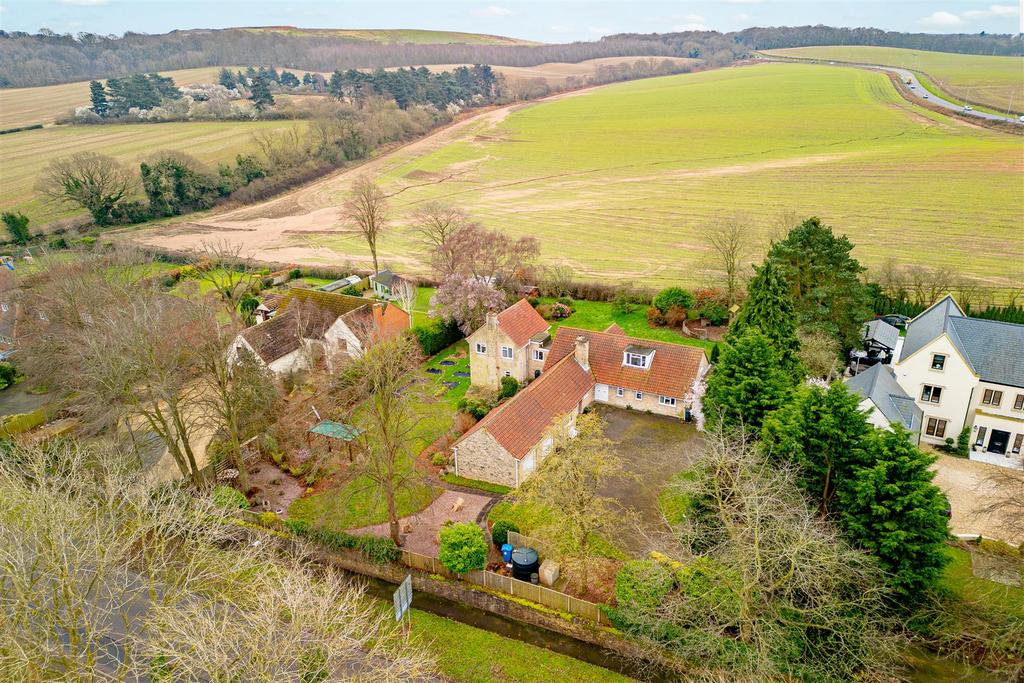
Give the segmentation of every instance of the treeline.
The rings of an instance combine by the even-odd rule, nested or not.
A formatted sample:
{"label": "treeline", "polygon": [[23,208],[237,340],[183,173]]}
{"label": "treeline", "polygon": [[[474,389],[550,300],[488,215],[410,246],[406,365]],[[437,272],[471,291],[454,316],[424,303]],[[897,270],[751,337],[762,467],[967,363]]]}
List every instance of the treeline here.
{"label": "treeline", "polygon": [[105,85],[97,81],[91,81],[90,86],[91,109],[100,117],[119,117],[127,115],[131,109],[150,109],[159,106],[165,99],[176,100],[182,98],[182,93],[176,86],[172,78],[155,73],[148,74],[136,74],[123,78],[110,78]]}
{"label": "treeline", "polygon": [[381,68],[369,73],[351,69],[344,71],[334,70],[328,84],[329,93],[339,99],[362,99],[370,95],[381,95],[394,99],[400,108],[405,109],[411,104],[431,104],[440,110],[453,103],[467,100],[490,101],[494,96],[497,77],[490,66],[477,64],[471,67],[461,66],[451,71],[433,72],[425,67],[387,71]]}
{"label": "treeline", "polygon": [[1009,34],[940,34],[895,32],[872,28],[841,28],[818,25],[794,27],[761,27],[749,28],[732,34],[736,40],[754,50],[827,45],[855,45],[893,47],[969,54],[992,55],[1024,55],[1024,40]]}
{"label": "treeline", "polygon": [[642,37],[612,37],[596,41],[546,45],[384,44],[316,33],[293,33],[231,29],[207,31],[179,31],[158,35],[128,33],[119,37],[83,33],[59,35],[45,29],[36,34],[0,31],[0,87],[34,86],[169,70],[233,64],[272,64],[318,71],[368,69],[436,64],[483,64],[517,66],[533,66],[547,62],[578,62],[595,58],[633,56],[673,56],[706,58],[723,65],[745,54],[747,49],[727,35],[711,32],[693,32]]}
{"label": "treeline", "polygon": [[138,173],[110,157],[87,152],[53,160],[41,174],[37,187],[50,199],[88,210],[96,225],[132,224],[151,219],[207,209],[227,201],[247,203],[261,200],[283,190],[318,177],[344,164],[363,159],[380,146],[415,138],[452,119],[446,112],[430,108],[400,109],[393,100],[371,96],[357,105],[325,101],[307,127],[278,132],[261,132],[254,135],[255,153],[237,155],[234,164],[222,164],[211,170],[188,155],[171,151],[158,152],[139,165]]}

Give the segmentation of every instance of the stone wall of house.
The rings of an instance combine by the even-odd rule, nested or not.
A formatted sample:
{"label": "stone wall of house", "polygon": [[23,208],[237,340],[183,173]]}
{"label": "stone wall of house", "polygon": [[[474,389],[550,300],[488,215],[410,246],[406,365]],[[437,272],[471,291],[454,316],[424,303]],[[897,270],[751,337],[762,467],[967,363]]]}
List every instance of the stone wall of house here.
{"label": "stone wall of house", "polygon": [[684,413],[684,402],[682,396],[677,396],[675,407],[663,405],[659,402],[660,395],[644,392],[642,401],[637,399],[635,390],[624,388],[624,395],[620,397],[616,396],[616,387],[608,386],[608,399],[599,401],[620,408],[631,408],[635,410],[647,411],[656,414],[678,417],[682,417]]}
{"label": "stone wall of house", "polygon": [[[496,389],[500,387],[500,379],[507,373],[521,382],[528,380],[527,365],[527,347],[517,348],[510,339],[496,324],[487,323],[468,337],[470,360],[471,384]],[[513,347],[513,359],[506,359],[501,357],[501,346]],[[485,354],[477,353],[476,343],[483,343],[487,349]]]}
{"label": "stone wall of house", "polygon": [[456,456],[456,473],[460,476],[514,487],[517,485],[516,470],[518,463],[485,429],[479,429],[455,446]]}

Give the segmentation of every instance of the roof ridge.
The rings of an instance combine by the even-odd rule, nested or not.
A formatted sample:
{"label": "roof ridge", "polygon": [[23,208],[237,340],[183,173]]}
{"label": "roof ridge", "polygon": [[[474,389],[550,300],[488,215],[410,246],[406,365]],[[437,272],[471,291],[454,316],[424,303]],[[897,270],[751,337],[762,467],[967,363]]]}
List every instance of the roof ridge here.
{"label": "roof ridge", "polygon": [[[493,417],[498,415],[515,401],[521,397],[527,395],[529,391],[540,384],[541,380],[547,377],[564,363],[570,359],[575,361],[575,356],[572,354],[568,354],[553,365],[551,369],[543,372],[534,380],[529,383],[522,391],[518,392],[508,400],[500,404],[490,411],[469,430],[462,435],[461,439]],[[590,370],[583,370],[589,374],[592,374]]]}
{"label": "roof ridge", "polygon": [[997,324],[1015,327],[1024,328],[1024,324],[992,319],[982,318],[965,315],[963,316],[949,316],[950,319],[956,318],[961,320],[976,321],[987,324]]}

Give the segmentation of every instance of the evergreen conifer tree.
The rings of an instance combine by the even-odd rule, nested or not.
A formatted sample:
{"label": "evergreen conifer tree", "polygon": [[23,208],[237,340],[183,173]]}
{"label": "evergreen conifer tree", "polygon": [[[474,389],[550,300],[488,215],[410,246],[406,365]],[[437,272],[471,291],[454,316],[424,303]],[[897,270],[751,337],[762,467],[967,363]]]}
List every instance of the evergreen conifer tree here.
{"label": "evergreen conifer tree", "polygon": [[108,113],[109,107],[104,86],[101,82],[94,80],[90,82],[90,97],[92,110],[100,117],[106,117]]}
{"label": "evergreen conifer tree", "polygon": [[750,328],[730,342],[722,352],[718,363],[709,377],[703,403],[709,426],[713,428],[732,428],[741,426],[752,431],[758,431],[767,415],[781,407],[787,399],[793,386],[792,377],[785,372],[781,366],[777,352],[766,336],[757,328]]}
{"label": "evergreen conifer tree", "polygon": [[797,317],[788,286],[777,267],[770,260],[755,269],[755,274],[748,286],[748,296],[730,326],[727,341],[743,335],[749,328],[757,328],[765,335],[775,349],[784,370],[796,380],[804,375],[798,356],[800,343],[796,334]]}
{"label": "evergreen conifer tree", "polygon": [[252,82],[250,98],[253,102],[256,109],[261,112],[269,107],[274,105],[275,101],[273,96],[269,88],[267,81],[262,78],[258,78]]}

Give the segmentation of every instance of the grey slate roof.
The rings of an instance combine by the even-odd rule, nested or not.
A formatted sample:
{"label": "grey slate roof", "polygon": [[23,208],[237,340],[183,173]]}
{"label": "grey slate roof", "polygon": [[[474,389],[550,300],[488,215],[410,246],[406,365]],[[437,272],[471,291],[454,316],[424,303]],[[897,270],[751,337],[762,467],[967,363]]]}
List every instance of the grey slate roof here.
{"label": "grey slate roof", "polygon": [[893,326],[880,319],[875,319],[864,324],[862,331],[862,340],[866,341],[872,341],[882,345],[891,350],[895,349],[899,338],[899,330]]}
{"label": "grey slate roof", "polygon": [[949,295],[910,322],[901,355],[901,360],[908,357],[945,332],[974,371],[984,381],[1024,388],[1024,325],[967,317],[953,299]]}
{"label": "grey slate roof", "polygon": [[373,281],[377,282],[386,287],[390,288],[394,280],[397,276],[390,270],[381,270],[371,278]]}
{"label": "grey slate roof", "polygon": [[879,363],[851,378],[846,383],[847,389],[863,398],[869,399],[890,422],[898,423],[912,432],[918,432],[922,426],[923,412],[914,401],[899,385],[890,366]]}

